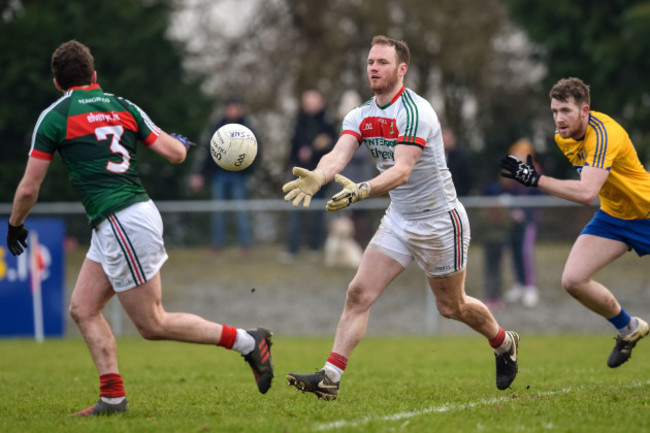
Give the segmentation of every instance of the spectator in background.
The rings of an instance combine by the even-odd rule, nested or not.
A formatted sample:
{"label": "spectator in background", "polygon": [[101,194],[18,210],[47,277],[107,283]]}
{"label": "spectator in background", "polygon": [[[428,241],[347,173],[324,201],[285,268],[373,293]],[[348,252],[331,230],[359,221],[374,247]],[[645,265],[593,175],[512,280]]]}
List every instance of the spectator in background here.
{"label": "spectator in background", "polygon": [[[491,207],[487,207],[480,210],[481,217],[477,219],[476,224],[478,231],[483,237],[484,263],[484,297],[483,302],[491,309],[501,308],[502,302],[503,272],[502,261],[504,251],[508,246],[508,240],[511,222],[508,208],[498,205]],[[482,192],[484,196],[497,197],[507,194],[504,187],[505,179],[501,179],[487,184]]]}
{"label": "spectator in background", "polygon": [[442,131],[445,154],[447,165],[452,176],[452,179],[456,188],[456,192],[458,196],[466,196],[470,194],[473,186],[474,178],[472,167],[471,159],[464,149],[458,147],[456,136],[453,130],[448,127],[443,127]]}
{"label": "spectator in background", "polygon": [[[190,182],[191,189],[196,192],[202,190],[209,181],[212,199],[217,201],[228,200],[245,200],[249,198],[249,182],[252,175],[260,158],[260,140],[249,120],[242,100],[237,96],[232,95],[226,99],[223,113],[210,128],[208,133],[203,139],[202,145],[197,153]],[[246,169],[239,171],[228,171],[221,168],[215,163],[210,154],[210,140],[213,134],[222,126],[230,123],[236,123],[241,124],[251,129],[258,139],[258,153],[253,163]],[[252,246],[252,227],[249,213],[245,211],[238,211],[234,213],[239,245],[241,249],[243,258],[249,257]],[[217,253],[226,246],[227,227],[226,212],[214,212],[211,217],[211,248]]]}
{"label": "spectator in background", "polygon": [[[510,224],[508,240],[512,255],[514,278],[513,287],[505,294],[504,299],[509,303],[521,302],[524,306],[533,307],[537,305],[539,297],[536,281],[536,270],[534,254],[536,238],[540,215],[540,209],[529,207],[515,207],[510,209]],[[540,195],[541,190],[528,188],[511,179],[504,178],[504,193],[516,196]],[[524,161],[529,154],[534,156],[534,150],[531,142],[527,138],[522,138],[512,145],[508,153]],[[541,172],[539,165],[535,163],[536,172]]]}
{"label": "spectator in background", "polygon": [[[338,136],[338,131],[335,121],[326,109],[324,97],[318,89],[306,89],[301,96],[301,109],[297,117],[292,137],[288,163],[290,167],[298,166],[310,170],[315,169],[321,157],[331,150]],[[308,247],[310,252],[317,253],[321,248],[324,241],[325,223],[325,211],[317,210],[307,212],[299,210],[293,210],[289,213],[288,224],[288,241],[285,261],[294,261],[301,247],[304,222],[309,221],[308,230]],[[317,199],[324,198],[326,191],[321,190],[313,197]]]}

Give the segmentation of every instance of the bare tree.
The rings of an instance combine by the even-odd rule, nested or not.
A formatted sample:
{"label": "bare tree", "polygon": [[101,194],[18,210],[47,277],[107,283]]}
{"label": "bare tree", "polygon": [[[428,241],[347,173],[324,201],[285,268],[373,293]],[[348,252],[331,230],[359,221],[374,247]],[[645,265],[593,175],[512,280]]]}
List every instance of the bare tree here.
{"label": "bare tree", "polygon": [[[270,171],[278,175],[283,172],[289,132],[299,93],[307,87],[316,87],[323,91],[333,109],[346,90],[355,90],[363,97],[370,96],[365,75],[365,58],[371,38],[378,33],[406,40],[413,54],[406,84],[430,100],[444,123],[456,129],[465,141],[473,140],[473,149],[481,150],[486,129],[496,125],[496,120],[480,109],[493,106],[493,99],[507,97],[509,92],[520,93],[535,84],[517,78],[521,64],[509,60],[528,56],[526,46],[518,52],[505,42],[518,33],[509,22],[506,9],[501,0],[398,0],[376,1],[354,0],[224,0],[218,1],[195,0],[177,3],[178,11],[173,32],[187,47],[187,68],[206,79],[205,90],[217,99],[232,91],[243,96],[259,122],[267,143],[265,158]],[[519,107],[513,107],[514,115]]]}

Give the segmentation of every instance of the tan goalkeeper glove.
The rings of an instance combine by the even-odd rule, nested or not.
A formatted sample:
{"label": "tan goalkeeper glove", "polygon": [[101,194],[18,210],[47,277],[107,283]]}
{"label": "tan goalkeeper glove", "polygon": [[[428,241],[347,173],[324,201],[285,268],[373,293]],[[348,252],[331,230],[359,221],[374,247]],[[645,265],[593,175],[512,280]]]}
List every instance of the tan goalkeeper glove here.
{"label": "tan goalkeeper glove", "polygon": [[364,182],[357,184],[351,180],[340,174],[336,174],[334,180],[338,183],[343,186],[343,190],[336,194],[327,202],[326,209],[329,211],[334,211],[342,209],[350,205],[366,198],[370,195],[370,186],[368,182]]}
{"label": "tan goalkeeper glove", "polygon": [[296,208],[304,199],[303,207],[309,207],[311,202],[312,196],[317,193],[326,181],[326,177],[323,171],[317,169],[312,171],[299,167],[294,167],[292,173],[299,178],[285,184],[282,189],[283,193],[287,193],[284,198],[287,202],[293,199],[292,205]]}

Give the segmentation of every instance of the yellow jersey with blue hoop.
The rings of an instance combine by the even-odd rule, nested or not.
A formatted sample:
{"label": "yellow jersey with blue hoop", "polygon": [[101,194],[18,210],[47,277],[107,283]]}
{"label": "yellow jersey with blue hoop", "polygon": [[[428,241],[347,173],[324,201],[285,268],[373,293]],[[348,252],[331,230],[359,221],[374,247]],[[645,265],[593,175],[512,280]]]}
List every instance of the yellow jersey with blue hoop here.
{"label": "yellow jersey with blue hoop", "polygon": [[612,118],[602,112],[590,111],[587,131],[582,139],[563,138],[555,130],[555,141],[561,150],[573,165],[580,173],[584,165],[608,170],[609,174],[599,193],[601,209],[609,215],[626,220],[650,218],[650,175],[641,163],[634,147],[625,129]]}

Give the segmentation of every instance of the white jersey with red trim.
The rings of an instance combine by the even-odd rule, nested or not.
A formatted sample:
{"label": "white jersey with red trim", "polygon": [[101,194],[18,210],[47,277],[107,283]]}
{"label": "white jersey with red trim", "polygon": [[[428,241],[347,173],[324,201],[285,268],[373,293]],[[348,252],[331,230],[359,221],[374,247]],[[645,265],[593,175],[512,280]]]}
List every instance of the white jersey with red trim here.
{"label": "white jersey with red trim", "polygon": [[387,106],[378,106],[375,97],[349,112],[343,120],[342,133],[355,136],[360,143],[367,146],[378,169],[382,173],[394,165],[394,150],[397,145],[414,145],[419,146],[424,150],[414,166],[408,182],[390,191],[391,207],[403,216],[428,216],[450,211],[456,208],[458,202],[454,186],[446,162],[439,119],[429,102],[408,88],[403,88]]}

